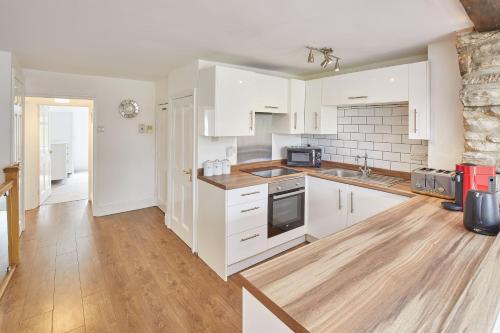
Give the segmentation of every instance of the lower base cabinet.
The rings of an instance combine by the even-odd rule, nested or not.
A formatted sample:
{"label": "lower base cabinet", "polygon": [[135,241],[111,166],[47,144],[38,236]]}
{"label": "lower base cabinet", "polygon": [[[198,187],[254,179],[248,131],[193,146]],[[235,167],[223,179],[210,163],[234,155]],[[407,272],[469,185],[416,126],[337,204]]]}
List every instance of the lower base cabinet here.
{"label": "lower base cabinet", "polygon": [[409,199],[408,197],[385,192],[337,182],[315,177],[308,177],[307,224],[307,234],[315,238],[320,239],[335,233],[349,226],[351,226],[401,203]]}

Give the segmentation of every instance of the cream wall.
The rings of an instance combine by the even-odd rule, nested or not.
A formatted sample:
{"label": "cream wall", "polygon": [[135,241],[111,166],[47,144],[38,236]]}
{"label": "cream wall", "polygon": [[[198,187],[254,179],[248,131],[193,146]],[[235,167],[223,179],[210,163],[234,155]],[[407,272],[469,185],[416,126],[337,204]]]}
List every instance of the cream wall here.
{"label": "cream wall", "polygon": [[[94,214],[99,216],[148,207],[156,205],[155,190],[155,136],[151,134],[138,134],[138,127],[139,123],[150,124],[155,124],[155,86],[153,82],[93,76],[57,73],[34,70],[25,70],[27,96],[68,97],[94,99],[94,190],[93,205]],[[118,114],[118,106],[123,99],[131,99],[136,100],[141,108],[141,112],[136,118],[124,119]],[[104,127],[104,132],[99,132],[95,130],[99,126]]]}
{"label": "cream wall", "polygon": [[429,167],[453,170],[455,169],[455,164],[461,162],[464,149],[463,107],[459,99],[459,94],[461,87],[461,79],[459,71],[457,52],[455,46],[455,33],[439,41],[428,45],[428,57],[430,62],[431,92],[431,137],[428,148],[428,163]]}

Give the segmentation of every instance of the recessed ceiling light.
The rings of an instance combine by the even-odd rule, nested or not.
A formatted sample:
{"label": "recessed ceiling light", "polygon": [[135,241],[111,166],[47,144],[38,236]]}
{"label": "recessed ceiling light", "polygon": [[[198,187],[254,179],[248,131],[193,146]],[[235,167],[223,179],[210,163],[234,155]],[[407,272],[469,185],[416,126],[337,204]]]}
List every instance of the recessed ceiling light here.
{"label": "recessed ceiling light", "polygon": [[61,98],[54,98],[54,102],[57,103],[62,104],[66,104],[70,102],[70,100],[69,99]]}

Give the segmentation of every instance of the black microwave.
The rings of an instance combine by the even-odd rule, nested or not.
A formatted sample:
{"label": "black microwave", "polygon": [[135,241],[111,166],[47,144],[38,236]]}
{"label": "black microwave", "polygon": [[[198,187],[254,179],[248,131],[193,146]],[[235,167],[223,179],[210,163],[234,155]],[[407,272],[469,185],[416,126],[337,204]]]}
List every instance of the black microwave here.
{"label": "black microwave", "polygon": [[304,146],[292,146],[286,148],[287,154],[287,165],[292,166],[315,167],[321,167],[322,148],[318,147]]}

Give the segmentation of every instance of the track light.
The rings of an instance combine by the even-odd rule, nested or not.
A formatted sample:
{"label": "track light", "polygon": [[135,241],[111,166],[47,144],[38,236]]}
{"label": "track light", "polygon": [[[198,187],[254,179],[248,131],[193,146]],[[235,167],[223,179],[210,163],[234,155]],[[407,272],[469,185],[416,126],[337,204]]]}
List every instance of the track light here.
{"label": "track light", "polygon": [[334,70],[335,71],[337,72],[340,71],[339,60],[340,59],[336,59]]}
{"label": "track light", "polygon": [[311,48],[309,51],[308,59],[308,63],[314,63],[314,56],[313,51]]}
{"label": "track light", "polygon": [[306,48],[309,49],[309,53],[307,59],[308,63],[314,63],[314,51],[319,52],[323,54],[324,59],[320,64],[322,68],[326,69],[333,61],[335,58],[335,65],[334,70],[339,72],[340,68],[339,63],[340,58],[334,55],[333,54],[333,49],[324,47],[325,48],[319,48],[311,47],[307,46]]}

